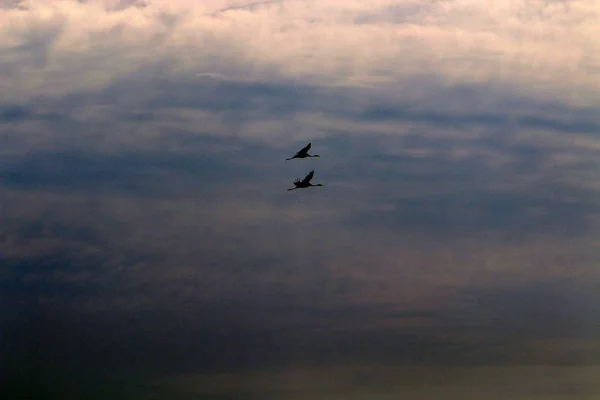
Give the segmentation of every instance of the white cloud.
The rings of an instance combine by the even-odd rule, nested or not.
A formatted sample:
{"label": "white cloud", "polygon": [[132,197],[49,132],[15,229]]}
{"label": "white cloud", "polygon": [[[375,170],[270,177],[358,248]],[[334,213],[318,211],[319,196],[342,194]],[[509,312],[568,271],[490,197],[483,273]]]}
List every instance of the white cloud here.
{"label": "white cloud", "polygon": [[5,64],[0,69],[0,82],[4,88],[2,98],[6,101],[25,100],[38,95],[58,95],[74,91],[101,89],[119,77],[160,62],[166,63],[172,75],[218,74],[233,79],[273,80],[281,79],[323,84],[389,87],[418,75],[432,74],[449,83],[491,82],[519,87],[521,91],[556,97],[581,104],[597,104],[600,85],[597,36],[600,32],[600,3],[588,1],[498,1],[493,3],[468,0],[419,2],[382,0],[378,1],[216,1],[199,2],[180,0],[137,2],[138,7],[125,7],[131,2],[87,1],[25,1],[26,9],[0,9],[0,53]]}

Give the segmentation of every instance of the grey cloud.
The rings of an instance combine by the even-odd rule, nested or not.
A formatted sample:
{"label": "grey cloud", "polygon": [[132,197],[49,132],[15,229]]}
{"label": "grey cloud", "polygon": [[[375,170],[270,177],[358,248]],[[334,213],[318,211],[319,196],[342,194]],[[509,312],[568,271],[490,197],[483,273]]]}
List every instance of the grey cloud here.
{"label": "grey cloud", "polygon": [[181,82],[181,86],[173,86],[173,82],[168,81],[156,88],[167,96],[157,99],[148,104],[149,107],[186,107],[219,111],[238,111],[242,110],[267,112],[271,115],[283,115],[309,108],[317,108],[311,104],[311,100],[316,100],[318,95],[318,89],[310,86],[297,86],[266,83],[221,82],[217,81],[209,82],[205,81],[195,83]]}
{"label": "grey cloud", "polygon": [[31,121],[61,122],[64,118],[59,112],[50,112],[38,110],[35,106],[26,105],[26,106],[14,104],[7,104],[0,107],[0,123],[7,124],[2,128],[7,128],[8,124]]}
{"label": "grey cloud", "polygon": [[21,44],[2,50],[6,52],[2,58],[6,57],[6,61],[0,67],[0,77],[5,74],[9,78],[17,78],[22,70],[28,67],[39,69],[44,69],[52,51],[52,47],[56,42],[62,31],[67,20],[58,16],[57,15],[40,22],[33,28],[27,31],[20,39]]}
{"label": "grey cloud", "polygon": [[[471,235],[476,233],[489,232],[502,233],[511,236],[513,240],[532,234],[554,234],[560,236],[587,235],[595,230],[596,224],[593,217],[600,213],[600,206],[595,200],[596,192],[581,191],[575,199],[573,188],[548,187],[539,191],[528,190],[511,193],[496,193],[474,188],[465,192],[456,192],[445,194],[432,194],[417,196],[406,196],[402,199],[389,200],[392,209],[387,211],[370,211],[353,216],[349,220],[352,226],[384,226],[403,230],[412,228],[427,231],[434,235],[446,236],[450,233]],[[439,177],[440,182],[449,179],[447,175]],[[401,181],[398,186],[403,186]]]}
{"label": "grey cloud", "polygon": [[[93,29],[90,48],[78,55],[68,46],[80,29],[56,19],[20,38],[24,45],[8,51],[17,60],[2,72],[8,77],[23,66],[44,67],[52,41],[76,59],[60,58],[63,81],[51,90],[19,95],[0,104],[0,184],[1,188],[0,245],[1,355],[11,374],[35,383],[37,375],[66,386],[73,376],[113,371],[157,375],[189,370],[212,371],[345,361],[403,364],[574,363],[598,336],[594,238],[600,213],[596,175],[598,127],[597,110],[550,99],[549,94],[527,97],[511,78],[501,85],[484,74],[479,84],[449,86],[444,74],[424,74],[373,88],[321,86],[287,70],[276,56],[265,65],[260,46],[252,49],[261,61],[232,62],[231,43],[221,37],[209,38],[206,46],[191,39],[206,21],[164,11],[155,4],[147,8],[151,27],[146,41],[166,52],[150,53],[123,42],[130,26],[112,24],[113,14]],[[314,169],[323,190],[285,192],[292,179]],[[186,64],[207,60],[198,69],[182,67],[177,47],[169,47],[167,30],[178,30],[174,35],[193,47],[185,47]],[[283,161],[310,140],[320,159]],[[392,80],[395,72],[367,59],[364,63]],[[70,77],[92,63],[99,75]],[[539,351],[548,340],[560,344],[552,355]],[[71,5],[60,10],[67,16],[84,10]],[[546,282],[558,276],[573,276],[573,281]],[[416,8],[393,11],[417,16]],[[568,340],[581,341],[581,347],[570,347]],[[298,62],[293,50],[286,62]],[[361,47],[353,45],[351,54],[360,54]],[[211,74],[222,65],[224,75]],[[43,74],[35,79],[54,82]],[[112,60],[106,54],[128,57]]]}
{"label": "grey cloud", "polygon": [[[508,359],[522,357],[510,351],[511,344],[516,349],[521,345],[524,351],[522,358],[539,358],[536,362],[545,363],[568,364],[594,363],[600,355],[597,349],[590,353],[580,347],[573,346],[573,339],[597,340],[600,332],[599,316],[597,304],[598,283],[594,281],[584,283],[565,279],[559,280],[543,280],[515,285],[501,285],[497,287],[489,287],[465,288],[455,314],[448,314],[450,323],[457,331],[468,332],[483,339],[482,344],[489,343],[492,356],[505,352],[502,357]],[[554,349],[525,350],[538,340],[554,340]]]}
{"label": "grey cloud", "polygon": [[[310,309],[304,309],[283,300],[274,307],[268,302],[223,300],[217,303],[180,305],[176,308],[159,307],[149,312],[138,311],[134,314],[103,313],[85,314],[51,304],[45,306],[20,306],[10,319],[11,325],[23,328],[20,336],[15,336],[16,332],[5,332],[12,349],[7,353],[15,358],[27,351],[36,351],[42,364],[51,360],[60,372],[66,375],[72,373],[78,376],[76,369],[84,359],[95,367],[90,372],[107,368],[117,368],[120,363],[126,362],[130,368],[143,369],[150,368],[153,373],[184,371],[191,367],[196,371],[238,370],[251,367],[284,365],[301,361],[361,360],[377,359],[386,353],[400,362],[415,361],[433,361],[438,353],[452,344],[434,339],[427,334],[390,332],[355,332],[334,326],[341,322],[339,318],[315,324],[315,317]],[[297,319],[300,323],[289,324],[290,319]],[[43,345],[48,342],[54,343],[50,348]]]}
{"label": "grey cloud", "polygon": [[62,152],[30,153],[13,159],[9,166],[0,169],[0,181],[8,188],[65,190],[87,192],[93,190],[121,192],[142,196],[150,194],[157,196],[169,196],[173,194],[166,191],[168,183],[155,177],[162,171],[179,174],[180,177],[188,176],[188,183],[199,188],[205,186],[232,183],[242,178],[242,169],[234,164],[225,162],[213,155],[199,153],[190,155],[172,154],[161,152],[148,152],[144,154],[124,153],[110,155],[77,151],[64,151]]}
{"label": "grey cloud", "polygon": [[[113,104],[134,105],[146,109],[191,108],[231,113],[245,111],[267,115],[285,115],[295,112],[309,110],[317,110],[340,99],[341,95],[330,101],[332,94],[325,88],[310,84],[296,83],[284,79],[268,81],[239,81],[210,77],[196,76],[188,74],[173,76],[168,62],[158,64],[141,69],[120,78],[99,92],[82,92],[63,97],[61,101],[69,105],[76,101],[88,101],[94,103],[100,101]],[[136,97],[132,98],[129,93],[136,91]]]}
{"label": "grey cloud", "polygon": [[9,9],[16,9],[14,8],[24,9],[23,2],[25,1],[21,0],[3,0],[0,4],[0,8]]}
{"label": "grey cloud", "polygon": [[598,134],[600,130],[600,120],[592,107],[574,107],[556,100],[523,96],[516,87],[491,83],[466,85],[444,85],[435,77],[424,76],[415,79],[421,88],[405,87],[404,90],[425,93],[428,95],[413,100],[409,94],[402,100],[391,98],[379,99],[375,98],[368,106],[353,116],[356,120],[381,121],[421,121],[436,125],[458,128],[465,128],[474,125],[508,129],[528,128],[577,133]]}
{"label": "grey cloud", "polygon": [[151,0],[76,0],[80,3],[90,3],[99,5],[104,7],[108,11],[119,11],[125,9],[129,7],[134,7],[143,8],[150,4],[151,4]]}
{"label": "grey cloud", "polygon": [[0,121],[5,122],[3,123],[18,121],[28,119],[32,117],[30,111],[26,108],[14,105],[16,106],[6,106],[0,109]]}
{"label": "grey cloud", "polygon": [[[558,105],[545,105],[521,99],[514,105],[533,114],[518,121],[508,113],[486,114],[478,111],[462,116],[457,113],[445,114],[435,111],[436,103],[431,106],[431,112],[399,111],[393,104],[355,91],[347,103],[337,106],[348,93],[280,83],[257,84],[225,82],[202,79],[193,83],[168,80],[155,86],[156,93],[128,108],[108,107],[109,122],[102,116],[102,129],[110,138],[112,127],[123,121],[133,121],[150,127],[159,120],[155,112],[174,107],[240,116],[242,126],[266,117],[321,112],[328,118],[340,116],[362,122],[385,122],[389,117],[371,111],[382,108],[371,104],[387,104],[393,117],[411,122],[424,122],[440,131],[433,135],[408,128],[396,136],[391,125],[387,134],[366,131],[350,133],[326,127],[327,137],[318,140],[319,151],[327,156],[318,161],[317,173],[337,192],[323,193],[325,203],[344,212],[338,194],[344,185],[356,184],[370,189],[369,201],[392,206],[392,211],[371,213],[370,209],[345,218],[352,223],[394,224],[398,226],[428,226],[433,231],[451,229],[498,229],[520,234],[549,230],[571,235],[589,232],[595,225],[589,217],[598,214],[595,191],[565,178],[594,168],[594,152],[580,147],[570,148],[550,136],[542,142],[522,139],[529,128],[553,127],[566,135],[593,130],[589,112]],[[269,192],[307,171],[297,171],[298,163],[284,163],[275,168],[291,149],[253,142],[245,138],[214,136],[208,127],[184,125],[149,141],[174,150],[114,151],[109,154],[92,151],[84,136],[78,139],[79,148],[48,152],[29,152],[6,158],[0,170],[0,178],[6,187],[19,188],[41,187],[75,191],[96,190],[155,196],[194,196],[223,185],[246,185],[256,178]],[[76,138],[76,130],[85,128],[84,120],[76,121],[80,106],[117,103],[131,90],[151,81],[146,78],[136,78],[98,93],[80,93],[60,99],[56,107],[63,113],[53,112],[49,101],[16,109],[21,119],[45,117],[58,133]],[[566,151],[580,159],[560,167],[553,166],[553,155]],[[468,134],[473,126],[483,125],[486,130],[471,138],[445,128],[457,125]],[[573,123],[552,120],[551,114],[569,115]],[[499,165],[491,164],[489,155],[508,159]],[[487,93],[483,88],[474,88],[479,94],[470,97],[472,102]],[[453,149],[466,149],[465,155],[459,158],[452,156]],[[410,153],[424,149],[428,155],[416,157]],[[351,109],[361,110],[360,103],[365,103],[362,113],[352,114]],[[141,129],[120,135],[141,135]],[[179,179],[175,187],[169,180],[173,175]],[[510,101],[500,96],[493,104]],[[408,184],[412,193],[400,194]],[[43,115],[35,108],[50,109]],[[280,197],[269,200],[286,204]],[[388,154],[395,148],[400,154]],[[470,93],[465,88],[456,93]]]}
{"label": "grey cloud", "polygon": [[[372,121],[391,120],[421,121],[439,125],[444,125],[449,127],[462,128],[471,125],[479,124],[490,126],[503,126],[507,128],[517,125],[529,128],[547,129],[562,132],[595,133],[600,132],[600,125],[596,118],[577,119],[572,122],[563,121],[550,117],[544,117],[532,115],[528,116],[511,116],[504,114],[480,113],[461,115],[453,113],[444,114],[436,112],[417,111],[414,106],[407,104],[403,107],[393,108],[388,105],[373,105],[357,118]],[[566,112],[572,111],[565,108]]]}
{"label": "grey cloud", "polygon": [[358,24],[368,24],[385,22],[398,24],[409,23],[413,23],[428,12],[432,10],[435,5],[435,2],[408,2],[404,3],[396,4],[386,7],[375,12],[365,13],[356,17],[355,22]]}
{"label": "grey cloud", "polygon": [[[336,327],[340,320],[334,319],[323,325],[311,325],[312,312],[308,310],[305,327],[273,327],[273,322],[283,317],[282,313],[297,314],[301,309],[278,304],[275,315],[269,303],[263,311],[255,304],[228,302],[185,306],[174,314],[161,310],[130,316],[96,316],[92,319],[78,314],[63,314],[59,325],[55,315],[38,311],[27,335],[21,339],[45,357],[66,368],[74,366],[68,358],[81,351],[93,365],[113,368],[124,359],[132,366],[173,373],[191,368],[196,372],[234,371],[258,367],[280,367],[311,362],[381,362],[396,365],[472,365],[486,364],[492,359],[499,363],[527,362],[518,354],[507,353],[504,345],[513,340],[522,341],[559,334],[568,336],[582,327],[573,319],[588,315],[581,310],[573,314],[573,296],[556,296],[558,287],[532,291],[530,287],[508,289],[502,293],[477,289],[477,293],[466,292],[464,296],[473,299],[456,310],[436,311],[436,316],[454,318],[453,323],[440,330],[401,328],[355,331]],[[540,359],[528,359],[532,363],[568,364],[579,355],[566,347],[561,357],[540,354]],[[453,335],[461,331],[482,334],[480,343],[470,343]],[[42,347],[41,336],[60,339],[54,350]],[[416,311],[410,316],[431,316],[429,312]],[[161,320],[158,329],[151,321]],[[15,346],[11,352],[19,351],[20,346]],[[436,337],[441,332],[447,339]],[[86,343],[76,338],[86,337]]]}
{"label": "grey cloud", "polygon": [[493,129],[503,128],[507,130],[528,128],[577,133],[594,134],[600,131],[600,126],[594,109],[574,107],[558,102],[520,96],[515,88],[499,88],[495,85],[460,85],[452,87],[443,87],[442,83],[425,77],[415,80],[414,84],[399,87],[405,99],[376,91],[345,88],[326,88],[308,84],[299,84],[284,80],[269,82],[247,82],[188,76],[174,77],[170,74],[168,64],[157,63],[154,67],[143,69],[121,78],[100,91],[77,92],[57,99],[37,100],[36,104],[55,108],[59,103],[61,108],[75,111],[74,106],[97,105],[118,105],[127,109],[115,107],[112,111],[122,118],[138,118],[142,121],[153,119],[150,110],[187,109],[203,110],[225,114],[229,118],[240,118],[241,123],[250,122],[266,117],[283,117],[302,112],[315,113],[329,117],[339,117],[359,123],[404,121],[409,122],[422,122],[436,127],[465,129],[478,125]]}
{"label": "grey cloud", "polygon": [[[267,83],[222,81],[217,79],[186,79],[180,82],[169,79],[153,81],[148,74],[121,81],[104,91],[109,97],[105,101],[117,101],[125,97],[128,90],[147,85],[162,95],[141,103],[145,107],[153,109],[178,107],[221,112],[226,111],[229,118],[241,118],[240,123],[251,122],[262,117],[276,116],[281,117],[302,112],[342,118],[360,123],[401,122],[421,122],[435,127],[469,129],[475,126],[482,126],[495,131],[495,140],[500,141],[514,137],[513,130],[536,129],[567,133],[589,134],[594,138],[600,131],[600,122],[594,109],[574,107],[555,101],[523,97],[511,88],[499,88],[495,85],[457,85],[443,88],[427,77],[416,79],[414,84],[397,89],[405,91],[407,100],[382,95],[375,91],[351,89],[347,88],[329,89],[312,85],[294,84],[284,81]],[[416,92],[421,92],[420,98],[412,98]],[[450,141],[453,135],[448,135]]]}
{"label": "grey cloud", "polygon": [[218,15],[224,13],[228,11],[237,10],[243,10],[254,11],[262,7],[267,6],[274,4],[282,3],[285,0],[264,0],[266,1],[261,1],[249,2],[249,4],[239,5],[232,6],[224,8],[215,12],[214,15]]}

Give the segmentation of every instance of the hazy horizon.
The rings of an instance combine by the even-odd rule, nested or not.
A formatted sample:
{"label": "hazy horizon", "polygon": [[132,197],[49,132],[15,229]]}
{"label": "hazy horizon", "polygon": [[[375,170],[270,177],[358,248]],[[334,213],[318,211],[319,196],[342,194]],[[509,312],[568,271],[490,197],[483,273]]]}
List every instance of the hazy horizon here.
{"label": "hazy horizon", "polygon": [[[0,1],[0,374],[9,393],[51,398],[180,399],[194,398],[359,399],[381,398],[558,400],[598,398],[600,353],[600,90],[599,67],[600,3],[580,0],[563,1],[377,0],[370,1],[296,0],[268,1],[57,1]],[[320,187],[286,191],[313,169]],[[286,160],[311,141],[316,158]]]}

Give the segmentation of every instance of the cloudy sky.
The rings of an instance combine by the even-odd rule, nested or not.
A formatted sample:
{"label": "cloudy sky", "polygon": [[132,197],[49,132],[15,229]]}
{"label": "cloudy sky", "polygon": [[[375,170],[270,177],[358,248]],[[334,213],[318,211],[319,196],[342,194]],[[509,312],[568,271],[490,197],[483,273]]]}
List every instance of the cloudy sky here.
{"label": "cloudy sky", "polygon": [[[600,396],[600,118],[600,1],[594,0],[280,0],[263,1],[223,0],[0,0],[0,374],[9,392],[41,398],[190,399],[394,399],[404,396],[415,399],[594,399]],[[312,169],[324,187],[285,191]],[[309,142],[318,158],[284,161]]]}

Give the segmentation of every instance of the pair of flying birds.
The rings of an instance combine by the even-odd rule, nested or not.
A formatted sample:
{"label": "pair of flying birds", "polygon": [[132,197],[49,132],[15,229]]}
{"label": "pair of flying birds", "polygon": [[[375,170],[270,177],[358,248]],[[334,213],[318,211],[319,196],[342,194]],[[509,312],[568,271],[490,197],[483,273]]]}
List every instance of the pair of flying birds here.
{"label": "pair of flying birds", "polygon": [[[301,188],[305,188],[313,186],[325,186],[322,184],[318,184],[314,185],[310,183],[310,182],[314,175],[314,170],[311,170],[306,177],[302,181],[298,178],[293,182],[295,186],[294,188],[286,189],[289,191]],[[292,157],[285,159],[287,160],[291,160],[295,158],[319,157],[319,155],[313,155],[307,154],[311,147],[311,142],[304,147],[304,148],[299,151]]]}

